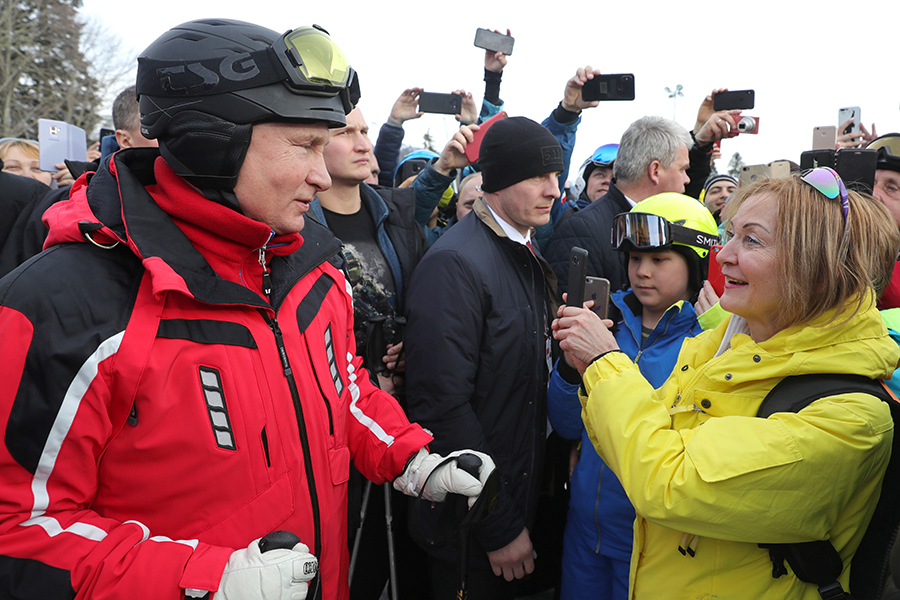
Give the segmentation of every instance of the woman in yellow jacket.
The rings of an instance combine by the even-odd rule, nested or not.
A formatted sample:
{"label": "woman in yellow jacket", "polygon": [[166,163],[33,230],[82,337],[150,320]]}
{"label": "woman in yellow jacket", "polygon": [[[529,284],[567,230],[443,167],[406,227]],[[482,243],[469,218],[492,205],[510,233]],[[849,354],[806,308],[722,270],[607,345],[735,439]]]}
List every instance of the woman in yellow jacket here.
{"label": "woman in yellow jacket", "polygon": [[[846,191],[836,172],[820,168],[790,179],[766,180],[738,192],[726,208],[730,240],[718,255],[727,284],[720,305],[732,314],[715,329],[685,342],[671,377],[655,391],[631,360],[618,349],[605,324],[588,310],[562,306],[553,327],[567,358],[584,376],[583,419],[594,446],[620,479],[637,512],[629,591],[632,599],[819,599],[816,587],[789,574],[774,579],[768,552],[757,545],[830,539],[846,565],[839,582],[848,590],[849,564],[872,515],[890,453],[893,426],[887,405],[873,396],[857,393],[823,398],[798,413],[777,413],[766,419],[754,417],[763,398],[784,376],[813,373],[853,373],[875,378],[890,377],[900,356],[875,307],[875,297],[889,279],[900,245],[900,234],[885,208],[869,197]],[[643,234],[668,235],[650,219],[620,217],[614,234],[639,243]]]}

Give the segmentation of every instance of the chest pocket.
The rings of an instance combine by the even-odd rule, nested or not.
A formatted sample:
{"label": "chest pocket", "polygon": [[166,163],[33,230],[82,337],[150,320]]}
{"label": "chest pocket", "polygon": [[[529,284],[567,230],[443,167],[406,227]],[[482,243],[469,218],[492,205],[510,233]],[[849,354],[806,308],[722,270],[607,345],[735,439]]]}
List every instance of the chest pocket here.
{"label": "chest pocket", "polygon": [[[338,357],[335,348],[335,342],[332,324],[330,321],[321,335],[325,353],[325,361],[327,368],[323,369],[324,365],[314,362],[314,372],[326,401],[339,399],[343,392],[345,387],[337,365]],[[319,314],[325,299],[334,284],[331,278],[323,274],[318,279],[298,306],[296,312],[299,332],[306,337],[307,344],[318,345],[319,341],[317,332],[307,330]],[[311,357],[315,362],[317,353],[310,348]],[[323,370],[327,373],[329,377],[323,377]],[[334,396],[330,393],[333,388]]]}
{"label": "chest pocket", "polygon": [[349,401],[351,381],[345,380],[346,367],[342,369],[352,357],[348,355],[348,330],[347,317],[337,313],[333,303],[326,303],[326,295],[334,292],[335,280],[323,273],[316,281],[298,305],[296,311],[298,329],[308,354],[309,378],[314,379],[328,418],[327,426],[332,442],[328,451],[332,483],[336,485],[343,484],[349,477],[350,452],[347,444],[344,419],[345,403]]}
{"label": "chest pocket", "polygon": [[708,417],[703,425],[691,431],[692,435],[684,447],[701,478],[710,483],[726,480],[797,462],[803,458],[800,450],[787,426],[777,419],[760,419],[753,416],[726,416],[722,417]]}

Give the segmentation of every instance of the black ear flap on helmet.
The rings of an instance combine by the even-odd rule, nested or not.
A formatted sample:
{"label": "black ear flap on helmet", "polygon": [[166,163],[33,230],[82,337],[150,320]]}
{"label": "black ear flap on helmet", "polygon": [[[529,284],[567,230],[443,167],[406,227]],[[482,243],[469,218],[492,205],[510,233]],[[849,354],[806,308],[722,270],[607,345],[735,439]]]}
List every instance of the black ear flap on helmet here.
{"label": "black ear flap on helmet", "polygon": [[201,189],[229,190],[234,188],[242,164],[251,140],[252,124],[239,125],[205,113],[193,111],[181,111],[169,120],[165,135],[159,139],[160,153],[177,174]]}

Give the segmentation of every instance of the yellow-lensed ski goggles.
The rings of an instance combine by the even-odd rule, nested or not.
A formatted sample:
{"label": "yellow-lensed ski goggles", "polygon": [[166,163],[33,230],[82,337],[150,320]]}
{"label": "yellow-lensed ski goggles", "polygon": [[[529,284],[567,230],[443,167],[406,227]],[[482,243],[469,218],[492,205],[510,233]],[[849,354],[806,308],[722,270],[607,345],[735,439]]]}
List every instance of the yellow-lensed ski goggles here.
{"label": "yellow-lensed ski goggles", "polygon": [[896,134],[888,134],[877,138],[871,142],[865,147],[868,149],[880,149],[890,156],[896,157],[900,157],[900,135]]}
{"label": "yellow-lensed ski goggles", "polygon": [[342,50],[321,27],[314,25],[299,28],[284,34],[266,49],[250,52],[237,52],[229,56],[195,60],[161,60],[142,57],[138,59],[148,68],[143,70],[147,74],[139,84],[142,94],[167,96],[206,96],[259,87],[279,82],[301,95],[340,96],[345,112],[349,113],[359,101],[360,93],[358,77]]}
{"label": "yellow-lensed ski goggles", "polygon": [[667,249],[675,243],[707,250],[720,242],[718,236],[713,235],[672,223],[660,216],[648,213],[628,212],[616,215],[612,230],[611,240],[613,248],[617,250],[631,248],[622,248],[623,244],[630,243],[634,249],[639,250]]}

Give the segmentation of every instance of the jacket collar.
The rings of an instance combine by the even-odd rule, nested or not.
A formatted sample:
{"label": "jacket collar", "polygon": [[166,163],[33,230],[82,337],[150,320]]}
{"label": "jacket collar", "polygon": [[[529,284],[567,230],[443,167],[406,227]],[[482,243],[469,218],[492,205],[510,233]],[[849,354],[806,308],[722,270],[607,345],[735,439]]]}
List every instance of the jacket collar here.
{"label": "jacket collar", "polygon": [[[535,249],[531,252],[541,268],[544,278],[544,282],[550,307],[550,314],[555,317],[557,307],[559,306],[557,288],[557,278],[555,273],[543,257]],[[522,244],[510,240],[497,221],[495,220],[491,211],[481,198],[475,200],[472,211],[478,219],[496,236],[505,240],[512,246],[525,248]],[[534,234],[534,229],[532,228],[530,233]]]}
{"label": "jacket collar", "polygon": [[617,211],[613,214],[630,211],[632,207],[625,195],[614,183],[611,183],[607,193],[602,197],[598,199],[595,203],[607,202]]}
{"label": "jacket collar", "polygon": [[[372,217],[377,230],[388,217],[389,210],[385,201],[372,187],[367,184],[363,183],[359,185],[360,198],[366,209]],[[317,196],[310,204],[310,208],[316,220],[320,223],[327,226],[327,221],[320,201]]]}
{"label": "jacket collar", "polygon": [[[671,335],[683,329],[685,332],[690,331],[696,321],[696,310],[690,302],[684,301],[678,301],[667,309],[648,339],[658,337],[664,331]],[[641,318],[643,306],[630,288],[614,292],[611,296],[612,301],[621,311],[623,319],[635,338],[639,342],[642,329],[642,323]]]}
{"label": "jacket collar", "polygon": [[854,373],[873,378],[889,377],[896,368],[900,359],[900,348],[891,340],[875,305],[874,297],[870,294],[857,314],[851,316],[857,300],[851,299],[845,307],[833,310],[814,321],[786,329],[759,343],[754,342],[746,329],[740,326],[746,322],[736,314],[724,320],[704,338],[699,349],[707,361],[727,351],[767,357],[779,363],[787,361],[782,367],[791,374],[820,373]]}
{"label": "jacket collar", "polygon": [[[499,237],[509,239],[509,237],[495,218],[491,210],[484,201],[483,198],[477,198],[473,205],[473,211],[480,220],[493,232]],[[534,235],[534,228],[530,228],[530,238]]]}
{"label": "jacket collar", "polygon": [[[266,244],[272,232],[267,226],[205,199],[200,193],[171,171],[156,149],[128,149],[116,153],[90,180],[79,179],[68,202],[58,203],[48,211],[51,243],[66,241],[87,241],[82,237],[83,221],[93,223],[95,239],[118,242],[129,247],[141,260],[153,278],[153,293],[176,290],[210,304],[244,304],[268,306],[261,297],[246,287],[222,278],[190,240],[202,227],[202,218],[182,229],[154,198],[154,194],[171,209],[180,204],[203,208],[219,218],[214,228],[206,231],[208,244],[215,244],[218,235],[225,251],[249,253]],[[300,261],[288,267],[281,264],[272,274],[273,278],[292,277],[294,281],[338,251],[339,244],[328,231],[307,221],[303,235],[280,236],[278,249],[272,248],[272,254],[293,256]],[[302,243],[305,247],[311,239],[313,243],[308,252],[295,251]]]}

